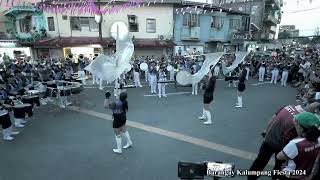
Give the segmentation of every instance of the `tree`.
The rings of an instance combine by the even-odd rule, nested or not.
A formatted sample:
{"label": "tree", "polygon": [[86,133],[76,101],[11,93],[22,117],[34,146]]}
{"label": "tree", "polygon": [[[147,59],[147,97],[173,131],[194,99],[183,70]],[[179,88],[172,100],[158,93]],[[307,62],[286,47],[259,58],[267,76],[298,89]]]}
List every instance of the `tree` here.
{"label": "tree", "polygon": [[284,32],[280,32],[278,35],[278,39],[287,39],[291,38],[291,36],[289,32],[283,31]]}
{"label": "tree", "polygon": [[317,36],[320,36],[320,29],[318,25],[315,29],[315,34],[313,35]]}

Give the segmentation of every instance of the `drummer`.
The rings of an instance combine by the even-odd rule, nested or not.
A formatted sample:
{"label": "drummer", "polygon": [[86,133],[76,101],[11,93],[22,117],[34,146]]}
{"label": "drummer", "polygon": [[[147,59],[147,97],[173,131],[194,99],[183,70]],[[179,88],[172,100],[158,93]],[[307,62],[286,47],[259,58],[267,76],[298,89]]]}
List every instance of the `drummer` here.
{"label": "drummer", "polygon": [[10,99],[8,94],[6,90],[4,88],[5,85],[4,84],[0,84],[0,100],[4,101],[5,106],[6,105],[13,106],[14,115],[15,121],[14,126],[20,128],[25,126],[23,124],[27,122],[24,120],[26,117],[26,112],[28,115],[28,117],[31,117],[33,114],[31,105],[25,104],[27,105],[21,106],[16,106],[16,107],[14,106],[18,104],[16,103],[14,103],[14,101]]}
{"label": "drummer", "polygon": [[19,134],[19,132],[13,132],[12,129],[12,122],[11,122],[9,113],[7,109],[5,108],[9,106],[6,106],[4,105],[2,101],[0,104],[0,124],[2,127],[3,139],[7,141],[10,141],[15,139],[11,136]]}

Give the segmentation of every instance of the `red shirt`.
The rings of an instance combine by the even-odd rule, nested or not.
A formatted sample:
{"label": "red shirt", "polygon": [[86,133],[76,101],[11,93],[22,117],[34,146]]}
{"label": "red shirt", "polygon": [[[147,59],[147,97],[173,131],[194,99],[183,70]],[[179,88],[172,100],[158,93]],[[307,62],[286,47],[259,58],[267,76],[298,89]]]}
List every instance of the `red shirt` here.
{"label": "red shirt", "polygon": [[290,105],[282,108],[276,113],[276,118],[272,119],[271,124],[269,128],[266,133],[265,142],[278,152],[280,152],[289,142],[291,140],[297,137],[297,133],[294,124],[294,120],[293,115],[295,115],[299,113],[305,111],[300,107],[302,106],[294,106]]}

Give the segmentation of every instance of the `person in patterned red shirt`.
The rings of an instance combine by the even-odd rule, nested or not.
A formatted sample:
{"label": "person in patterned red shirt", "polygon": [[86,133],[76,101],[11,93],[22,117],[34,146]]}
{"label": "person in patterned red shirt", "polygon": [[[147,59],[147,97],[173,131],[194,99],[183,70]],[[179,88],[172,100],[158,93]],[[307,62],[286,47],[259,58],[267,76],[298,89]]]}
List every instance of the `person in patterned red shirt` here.
{"label": "person in patterned red shirt", "polygon": [[[282,108],[275,113],[269,122],[267,127],[263,134],[264,138],[263,142],[261,146],[257,157],[251,166],[249,171],[262,171],[265,167],[269,161],[273,154],[277,154],[288,144],[290,140],[302,135],[301,129],[298,123],[293,116],[303,112],[310,112],[314,113],[320,106],[320,103],[315,102],[303,108],[300,105],[298,106],[289,105]],[[277,161],[277,159],[273,170],[280,170],[281,168],[282,161]],[[256,176],[248,176],[248,180],[257,179],[259,178]]]}

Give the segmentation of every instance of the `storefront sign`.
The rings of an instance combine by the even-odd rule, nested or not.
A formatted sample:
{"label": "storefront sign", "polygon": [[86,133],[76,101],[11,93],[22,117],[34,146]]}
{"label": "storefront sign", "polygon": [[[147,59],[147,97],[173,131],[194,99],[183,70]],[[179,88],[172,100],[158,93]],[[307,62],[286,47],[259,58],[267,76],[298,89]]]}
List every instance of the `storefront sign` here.
{"label": "storefront sign", "polygon": [[232,33],[232,35],[231,39],[233,43],[242,43],[243,41],[251,39],[251,35],[247,32],[235,32],[237,33]]}

